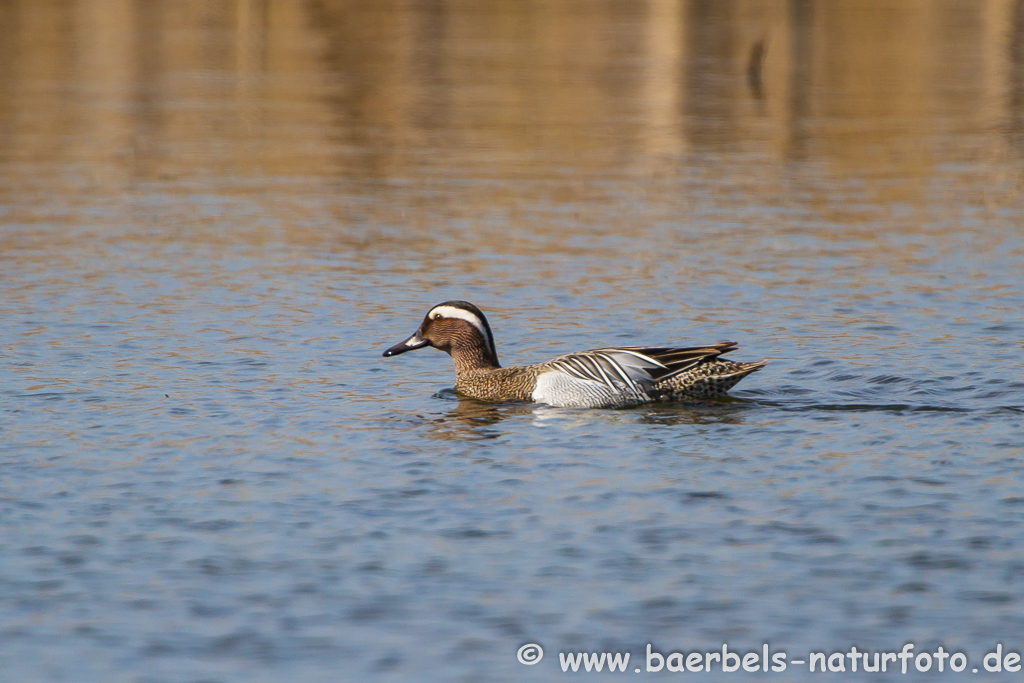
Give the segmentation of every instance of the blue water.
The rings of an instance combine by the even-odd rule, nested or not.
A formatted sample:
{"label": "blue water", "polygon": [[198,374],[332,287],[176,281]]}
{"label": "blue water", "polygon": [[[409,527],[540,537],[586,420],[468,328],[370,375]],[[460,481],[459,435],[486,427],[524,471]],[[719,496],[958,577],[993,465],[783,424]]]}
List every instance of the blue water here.
{"label": "blue water", "polygon": [[[24,111],[51,112],[52,88],[4,104],[10,135],[0,165],[0,681],[504,681],[560,679],[559,652],[628,652],[641,668],[648,643],[657,651],[786,651],[792,661],[812,651],[962,650],[975,668],[990,649],[1024,652],[1024,378],[1022,374],[1024,222],[1020,158],[975,156],[992,139],[951,132],[915,138],[942,162],[919,167],[846,165],[821,152],[804,159],[782,158],[756,145],[692,142],[661,156],[627,144],[624,159],[539,145],[501,147],[469,137],[451,149],[464,122],[424,122],[439,137],[408,140],[410,158],[395,163],[374,126],[300,114],[323,104],[334,85],[313,85],[307,98],[277,103],[296,118],[273,126],[256,116],[275,109],[253,95],[204,91],[208,81],[183,70],[158,110],[197,109],[212,121],[235,106],[254,114],[254,137],[235,141],[212,124],[182,131],[157,129],[145,164],[109,158],[87,124],[73,124],[68,144],[87,151],[44,154],[31,144]],[[505,365],[598,346],[739,341],[736,360],[770,360],[723,401],[598,411],[481,403],[456,396],[451,360],[432,348],[384,360],[381,352],[413,331],[430,305],[458,297],[486,311]],[[115,88],[74,101],[94,112],[125,105]],[[260,139],[288,158],[284,166],[249,167]],[[527,668],[515,656],[529,642],[544,647],[543,661]],[[336,161],[298,158],[326,140]],[[792,665],[775,680],[806,680],[807,668]],[[665,673],[715,681],[744,676]],[[337,130],[360,133],[343,145]],[[847,671],[842,680],[876,680]]]}

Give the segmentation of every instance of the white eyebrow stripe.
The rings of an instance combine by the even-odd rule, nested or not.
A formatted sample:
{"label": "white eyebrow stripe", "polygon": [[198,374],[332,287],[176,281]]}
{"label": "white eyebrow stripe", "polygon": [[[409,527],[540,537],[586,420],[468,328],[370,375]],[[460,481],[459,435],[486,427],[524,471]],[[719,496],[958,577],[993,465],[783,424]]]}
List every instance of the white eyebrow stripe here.
{"label": "white eyebrow stripe", "polygon": [[497,356],[492,335],[483,319],[479,316],[472,312],[459,307],[447,305],[438,305],[431,309],[427,316],[429,318],[433,318],[436,314],[440,314],[445,317],[450,318],[457,318],[468,322],[478,330],[486,346],[496,362]]}
{"label": "white eyebrow stripe", "polygon": [[456,318],[464,320],[474,325],[487,340],[487,333],[479,317],[472,313],[463,309],[450,306],[441,305],[436,307],[431,310],[428,316],[432,318],[438,313],[447,318]]}
{"label": "white eyebrow stripe", "polygon": [[464,320],[473,325],[480,333],[485,342],[490,348],[491,352],[495,353],[492,337],[479,317],[473,313],[464,309],[451,306],[441,305],[432,309],[428,315],[431,317],[438,313],[447,318],[456,318]]}

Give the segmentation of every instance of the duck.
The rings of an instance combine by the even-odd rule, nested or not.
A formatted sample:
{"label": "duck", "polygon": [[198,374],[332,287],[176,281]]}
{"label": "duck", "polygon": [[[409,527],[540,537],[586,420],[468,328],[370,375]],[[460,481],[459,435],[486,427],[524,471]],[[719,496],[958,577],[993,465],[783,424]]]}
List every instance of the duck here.
{"label": "duck", "polygon": [[488,402],[525,401],[566,408],[620,408],[658,401],[702,400],[722,397],[744,377],[763,368],[768,361],[738,362],[720,358],[739,347],[735,341],[688,347],[608,347],[562,355],[548,361],[530,365],[503,367],[499,363],[491,328],[483,312],[468,301],[454,300],[435,305],[428,311],[418,329],[409,337],[384,351],[383,356],[390,357],[429,346],[448,353],[454,361],[456,376],[455,390],[461,395]]}

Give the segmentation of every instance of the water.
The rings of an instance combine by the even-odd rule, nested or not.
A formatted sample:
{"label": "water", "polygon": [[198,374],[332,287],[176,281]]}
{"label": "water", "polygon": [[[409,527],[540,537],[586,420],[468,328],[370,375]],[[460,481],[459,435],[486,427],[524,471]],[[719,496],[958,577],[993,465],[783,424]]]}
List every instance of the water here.
{"label": "water", "polygon": [[[641,668],[648,642],[658,651],[787,651],[791,660],[812,651],[961,650],[975,668],[993,647],[1024,651],[1024,495],[1022,487],[1024,251],[1024,11],[1019,3],[725,3],[673,2],[507,6],[240,2],[155,5],[81,0],[73,3],[0,2],[0,679],[14,681],[553,680],[562,676],[558,652],[628,651]],[[433,303],[468,298],[488,313],[503,363],[530,362],[601,345],[740,341],[736,360],[770,360],[726,401],[587,411],[459,399],[449,358],[431,349],[384,360],[381,351],[410,334]],[[515,652],[529,642],[547,652],[536,667],[518,664]],[[775,680],[804,680],[811,674],[794,664]]]}

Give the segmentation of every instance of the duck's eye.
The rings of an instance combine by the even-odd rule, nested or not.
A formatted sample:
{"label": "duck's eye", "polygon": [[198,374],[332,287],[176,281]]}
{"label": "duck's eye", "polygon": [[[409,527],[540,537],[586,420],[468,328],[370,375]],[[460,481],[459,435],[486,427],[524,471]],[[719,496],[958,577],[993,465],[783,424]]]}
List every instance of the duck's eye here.
{"label": "duck's eye", "polygon": [[440,320],[443,318],[442,314],[438,313],[439,314],[435,314],[434,319],[435,320]]}

